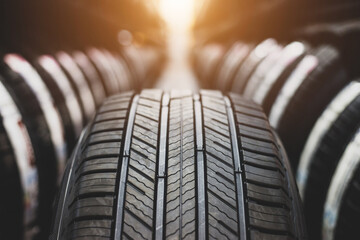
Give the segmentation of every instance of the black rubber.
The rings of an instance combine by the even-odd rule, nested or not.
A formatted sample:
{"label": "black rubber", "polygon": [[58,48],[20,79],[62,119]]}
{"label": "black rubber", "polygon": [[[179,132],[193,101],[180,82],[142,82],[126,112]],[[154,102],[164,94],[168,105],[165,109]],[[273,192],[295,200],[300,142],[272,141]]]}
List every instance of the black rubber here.
{"label": "black rubber", "polygon": [[[342,62],[340,54],[336,49],[328,45],[323,45],[315,50],[314,55],[318,60],[318,66],[311,72],[297,89],[291,99],[286,99],[287,103],[286,108],[282,110],[282,115],[276,128],[283,142],[293,169],[296,171],[300,154],[304,146],[306,140],[311,130],[317,119],[332,99],[349,81]],[[270,123],[275,104],[270,112]]]}
{"label": "black rubber", "polygon": [[110,97],[101,107],[93,122],[84,133],[71,159],[68,163],[60,194],[56,204],[56,211],[51,239],[75,239],[86,238],[109,239],[151,239],[175,238],[264,239],[302,239],[306,237],[298,192],[285,154],[278,139],[271,129],[264,114],[259,106],[234,94],[223,96],[219,91],[201,91],[199,95],[188,92],[173,92],[168,94],[158,90],[143,90],[140,95],[129,92]]}
{"label": "black rubber", "polygon": [[[301,54],[295,58],[290,62],[287,65],[283,70],[276,80],[267,93],[264,97],[262,104],[261,104],[265,113],[268,115],[273,104],[280,90],[284,83],[288,78],[302,59],[303,59],[305,54]],[[307,43],[303,42],[300,42],[305,45],[305,52],[309,52],[309,47]]]}
{"label": "black rubber", "polygon": [[124,67],[119,65],[119,64],[114,58],[110,52],[104,49],[99,50],[102,51],[100,52],[104,55],[106,62],[106,66],[110,69],[108,70],[112,77],[114,82],[116,82],[117,87],[118,85],[118,89],[115,93],[115,94],[120,92],[121,91],[125,91],[129,90],[128,76],[127,78],[124,73],[122,69]]}
{"label": "black rubber", "polygon": [[245,98],[253,99],[255,91],[256,91],[261,84],[266,75],[267,75],[272,68],[273,66],[277,64],[277,62],[281,56],[284,49],[283,47],[279,47],[279,48],[273,51],[266,56],[256,68],[247,81],[242,94]]}
{"label": "black rubber", "polygon": [[348,239],[352,239],[360,234],[358,220],[360,216],[359,204],[360,196],[360,167],[358,167],[353,177],[350,182],[342,199],[342,203],[340,207],[339,212],[338,220],[336,225],[335,234],[335,240]]}
{"label": "black rubber", "polygon": [[268,115],[275,100],[284,83],[288,78],[301,60],[303,59],[303,55],[294,61],[283,71],[267,94],[263,101],[262,107],[263,107],[265,113]]}
{"label": "black rubber", "polygon": [[[241,94],[244,90],[246,86],[249,79],[255,71],[259,65],[268,55],[271,52],[278,47],[279,47],[279,45],[275,40],[271,39],[266,39],[266,40],[258,44],[251,52],[242,63],[239,67],[235,75],[232,80],[231,92],[232,91]],[[260,54],[258,54],[259,48],[263,49]]]}
{"label": "black rubber", "polygon": [[345,149],[360,126],[360,94],[341,112],[318,144],[318,147],[313,154],[308,171],[308,177],[303,196],[304,208],[307,226],[310,239],[321,239],[321,228],[323,213],[323,207],[326,199],[326,195],[333,175],[340,159]]}
{"label": "black rubber", "polygon": [[22,239],[24,235],[23,223],[24,215],[23,193],[22,192],[18,167],[16,163],[15,156],[8,137],[3,125],[2,121],[2,117],[0,115],[0,189],[5,193],[0,199],[0,238],[3,239]]}
{"label": "black rubber", "polygon": [[114,54],[107,50],[103,49],[102,51],[107,58],[111,67],[115,77],[119,85],[120,89],[120,91],[128,91],[133,89],[131,86],[131,79],[132,77],[128,71],[128,69],[125,63],[114,56]]}
{"label": "black rubber", "polygon": [[69,81],[70,84],[76,95],[77,100],[80,104],[81,112],[83,117],[84,125],[89,121],[90,121],[95,113],[96,109],[95,103],[95,99],[86,79],[85,76],[78,66],[71,55],[63,51],[60,51],[53,55],[56,60]]}
{"label": "black rubber", "polygon": [[235,42],[223,59],[220,67],[218,70],[218,74],[213,87],[218,90],[225,91],[229,91],[233,83],[237,71],[242,65],[247,58],[253,48],[252,44],[247,43]]}
{"label": "black rubber", "polygon": [[[58,171],[57,167],[55,149],[50,136],[50,131],[38,101],[36,98],[34,93],[19,74],[12,71],[2,62],[0,62],[1,73],[4,75],[4,78],[0,78],[0,80],[7,89],[19,109],[26,127],[29,132],[29,136],[31,140],[36,160],[36,166],[38,170],[39,180],[39,203],[37,221],[36,223],[39,227],[39,239],[46,237],[49,233],[51,216],[48,214],[51,210],[54,199],[57,186]],[[12,186],[13,190],[7,192],[6,196],[12,196],[10,193],[16,189],[16,185],[13,185],[9,182],[18,177],[12,173],[10,178],[2,183],[8,187]],[[14,211],[12,211],[9,204],[9,211],[13,212],[15,216],[2,218],[7,224],[3,225],[8,230],[17,225],[8,225],[8,220],[11,221],[11,218],[17,216],[17,211],[21,210],[21,207]],[[18,198],[17,195],[13,195],[14,199],[8,201],[22,201],[22,197]],[[9,237],[3,239],[9,239],[15,236],[14,230]],[[23,234],[24,229],[15,231],[18,234]],[[23,219],[22,217],[16,220],[21,222],[23,226]],[[0,174],[2,177],[8,176],[9,172],[6,174]],[[6,167],[2,169],[2,173],[7,169]],[[0,205],[3,206],[8,206],[8,205]],[[0,159],[3,160],[2,156]]]}
{"label": "black rubber", "polygon": [[103,81],[100,74],[99,73],[96,68],[90,60],[87,55],[81,51],[74,51],[72,55],[77,64],[83,73],[90,87],[94,97],[96,104],[98,108],[102,103],[106,96],[105,87],[103,84]]}
{"label": "black rubber", "polygon": [[103,54],[100,50],[94,48],[90,48],[92,49],[87,50],[86,54],[88,58],[92,64],[95,68],[97,73],[100,77],[102,81],[102,85],[103,85],[107,96],[113,95],[118,90],[117,87],[113,87],[113,77],[112,75],[110,66],[106,65],[108,61],[104,60],[105,56]]}
{"label": "black rubber", "polygon": [[336,240],[349,239],[356,239],[360,232],[358,219],[360,215],[359,205],[360,195],[360,130],[359,128],[354,135],[354,137],[345,150],[343,155],[342,155],[331,182],[324,206],[324,210],[322,232],[323,239],[332,239]]}
{"label": "black rubber", "polygon": [[62,121],[65,133],[65,139],[68,146],[69,154],[76,145],[76,141],[78,137],[74,129],[73,123],[70,116],[70,109],[66,105],[66,99],[63,92],[62,92],[51,74],[40,65],[37,60],[32,60],[31,63],[39,74],[49,90],[53,98],[57,108],[59,111]]}

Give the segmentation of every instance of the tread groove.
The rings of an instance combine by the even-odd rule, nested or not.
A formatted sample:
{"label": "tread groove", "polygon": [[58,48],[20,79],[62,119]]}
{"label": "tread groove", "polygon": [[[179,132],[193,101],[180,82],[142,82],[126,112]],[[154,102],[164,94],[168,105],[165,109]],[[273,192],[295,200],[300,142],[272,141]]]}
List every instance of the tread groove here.
{"label": "tread groove", "polygon": [[198,236],[197,234],[198,239],[206,239],[207,231],[207,210],[205,205],[206,201],[205,196],[206,192],[205,188],[205,168],[204,164],[205,160],[204,147],[204,142],[203,133],[204,131],[203,124],[202,103],[199,95],[194,95],[194,115],[195,119],[196,147],[196,152],[197,174],[197,190],[198,224],[197,223],[198,229]]}
{"label": "tread groove", "polygon": [[159,128],[159,146],[157,160],[157,181],[156,185],[157,192],[156,196],[155,217],[155,239],[159,240],[163,239],[164,235],[164,218],[165,212],[164,208],[165,198],[165,187],[166,167],[167,155],[168,131],[169,111],[170,97],[168,93],[164,93],[162,97],[160,117]]}
{"label": "tread groove", "polygon": [[116,217],[114,222],[115,230],[114,235],[113,235],[115,239],[120,239],[122,231],[124,209],[125,203],[125,197],[124,199],[125,191],[125,187],[128,169],[129,158],[130,146],[135,119],[136,111],[139,98],[139,94],[133,97],[129,113],[127,126],[126,129],[123,153],[122,157],[120,173],[119,178],[119,185],[117,191],[118,191],[116,209]]}

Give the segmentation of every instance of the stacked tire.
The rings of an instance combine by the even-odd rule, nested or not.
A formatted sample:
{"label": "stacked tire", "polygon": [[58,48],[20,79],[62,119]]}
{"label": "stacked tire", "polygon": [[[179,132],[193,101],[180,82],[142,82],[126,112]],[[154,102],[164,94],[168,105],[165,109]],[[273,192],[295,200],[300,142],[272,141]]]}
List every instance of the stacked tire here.
{"label": "stacked tire", "polygon": [[323,236],[329,239],[350,239],[358,234],[358,228],[355,217],[358,215],[358,206],[356,186],[358,177],[358,162],[360,158],[358,140],[358,130],[360,126],[360,83],[355,81],[348,84],[330,103],[317,121],[310,134],[301,155],[299,167],[297,171],[297,180],[299,187],[300,193],[304,202],[304,209],[307,219],[309,234],[315,238]]}
{"label": "stacked tire", "polygon": [[[51,221],[52,205],[57,189],[60,184],[67,160],[71,153],[84,126],[93,119],[96,110],[107,96],[136,87],[136,78],[132,64],[118,54],[104,50],[93,48],[86,52],[77,50],[69,52],[58,51],[54,54],[37,54],[25,52],[24,57],[19,54],[11,53],[3,53],[0,65],[0,110],[1,122],[0,126],[2,147],[1,152],[1,188],[5,193],[0,207],[1,215],[0,239],[44,239],[48,237]],[[92,55],[93,50],[96,54]]]}
{"label": "stacked tire", "polygon": [[263,106],[265,112],[269,117],[270,123],[278,132],[283,141],[294,170],[296,170],[301,152],[312,127],[326,106],[342,87],[348,83],[349,79],[339,51],[331,45],[325,44],[313,47],[304,41],[297,41],[284,45],[272,39],[267,39],[254,47],[250,44],[235,43],[218,63],[214,74],[212,86],[219,89],[240,93]]}
{"label": "stacked tire", "polygon": [[358,224],[359,210],[358,206],[359,200],[359,182],[360,178],[359,171],[360,173],[359,164],[360,155],[359,148],[360,148],[359,141],[359,130],[347,147],[340,161],[332,178],[329,190],[328,191],[324,208],[322,228],[322,235],[328,239],[351,239],[358,235],[359,231]]}
{"label": "stacked tire", "polygon": [[[305,217],[310,239],[352,239],[359,234],[359,225],[357,220],[359,216],[359,170],[358,162],[360,158],[358,140],[358,130],[360,126],[359,81],[350,81],[355,78],[354,66],[349,66],[348,58],[349,52],[344,53],[342,48],[337,48],[332,43],[320,42],[311,44],[303,39],[285,44],[277,42],[273,39],[268,39],[258,44],[237,42],[220,53],[212,48],[197,49],[195,59],[216,59],[216,61],[195,65],[200,70],[209,70],[200,76],[212,75],[209,85],[214,88],[241,93],[245,98],[250,99],[262,106],[269,119],[270,125],[276,129],[284,144],[293,170],[297,176],[297,181],[304,206]],[[205,68],[206,64],[211,64],[212,68]],[[219,45],[215,49],[222,49]]]}
{"label": "stacked tire", "polygon": [[128,92],[108,98],[100,108],[93,121],[84,132],[72,157],[67,166],[59,196],[56,203],[56,214],[50,239],[94,238],[111,239],[193,238],[206,239],[220,238],[239,239],[306,239],[300,199],[287,157],[279,139],[270,126],[264,113],[258,105],[235,94],[224,95],[217,91],[201,91],[198,95],[185,91],[175,91],[168,93],[157,90],[144,90],[139,94]]}

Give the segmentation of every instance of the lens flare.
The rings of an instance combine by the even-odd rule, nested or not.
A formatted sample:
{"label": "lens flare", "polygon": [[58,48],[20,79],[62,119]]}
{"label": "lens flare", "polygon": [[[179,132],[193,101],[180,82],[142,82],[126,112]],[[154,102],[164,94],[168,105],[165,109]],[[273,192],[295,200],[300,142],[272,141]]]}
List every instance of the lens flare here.
{"label": "lens flare", "polygon": [[162,15],[168,26],[170,31],[185,31],[189,30],[194,20],[194,0],[159,0],[159,6],[160,14]]}

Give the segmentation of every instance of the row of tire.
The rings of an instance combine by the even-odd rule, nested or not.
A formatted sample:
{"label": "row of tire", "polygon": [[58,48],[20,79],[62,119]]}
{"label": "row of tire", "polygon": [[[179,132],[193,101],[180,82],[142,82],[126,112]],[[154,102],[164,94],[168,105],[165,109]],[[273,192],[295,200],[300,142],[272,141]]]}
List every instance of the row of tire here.
{"label": "row of tire", "polygon": [[130,46],[117,52],[99,48],[90,48],[85,51],[58,51],[52,54],[3,53],[0,62],[0,188],[3,193],[0,202],[0,239],[46,239],[50,228],[52,205],[57,188],[59,186],[67,159],[71,153],[83,128],[93,117],[98,107],[106,97],[125,90],[134,89],[145,83],[139,81],[144,78],[154,61],[150,56],[147,61],[140,49]]}
{"label": "row of tire", "polygon": [[329,44],[320,44],[313,46],[304,41],[296,41],[288,43],[280,43],[273,39],[268,39],[258,44],[251,44],[240,42],[236,42],[227,47],[214,44],[195,49],[195,68],[203,86],[239,93],[261,105],[268,116],[271,124],[278,132],[283,142],[296,175],[299,188],[304,204],[305,215],[310,239],[347,239],[351,239],[359,234],[360,196],[360,147],[359,143],[360,135],[360,83],[356,80],[350,78],[339,50]]}

